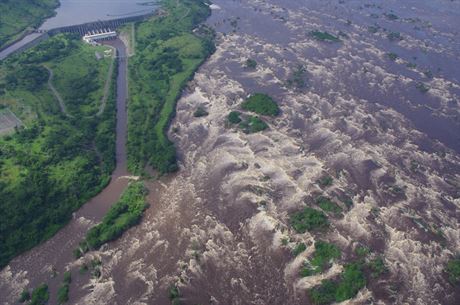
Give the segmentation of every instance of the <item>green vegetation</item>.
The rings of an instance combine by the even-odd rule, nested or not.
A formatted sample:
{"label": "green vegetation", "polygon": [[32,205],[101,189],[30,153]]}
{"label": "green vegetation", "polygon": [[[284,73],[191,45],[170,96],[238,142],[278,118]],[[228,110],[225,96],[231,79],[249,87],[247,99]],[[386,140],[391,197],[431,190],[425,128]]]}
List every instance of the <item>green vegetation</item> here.
{"label": "green vegetation", "polygon": [[323,272],[330,267],[330,263],[332,260],[340,258],[341,252],[339,248],[333,244],[321,241],[315,242],[315,251],[312,258],[309,262],[305,264],[300,273],[303,277],[312,275]]}
{"label": "green vegetation", "polygon": [[58,304],[62,304],[67,302],[69,299],[68,295],[69,293],[69,286],[68,284],[64,284],[60,286],[57,293]]}
{"label": "green vegetation", "polygon": [[326,212],[331,212],[335,214],[338,214],[342,212],[342,208],[339,206],[329,198],[324,196],[319,196],[315,201],[318,206],[323,210]]}
{"label": "green vegetation", "polygon": [[177,305],[180,304],[180,292],[178,286],[174,284],[175,285],[171,285],[168,291],[168,296],[170,300],[171,300],[173,305]]}
{"label": "green vegetation", "polygon": [[206,109],[202,106],[199,106],[195,111],[193,115],[195,116],[193,117],[200,117],[207,116],[209,114]]}
{"label": "green vegetation", "polygon": [[376,278],[380,276],[382,274],[388,271],[386,266],[382,257],[378,257],[370,261],[368,265],[371,272],[371,276],[372,278]]}
{"label": "green vegetation", "polygon": [[122,235],[122,233],[139,222],[142,216],[143,212],[148,206],[145,199],[147,192],[142,182],[137,182],[129,185],[122,195],[118,202],[113,205],[103,219],[101,223],[95,226],[89,230],[86,236],[85,241],[81,243],[81,249],[84,253],[90,249],[96,249],[105,243],[113,240]]}
{"label": "green vegetation", "polygon": [[203,0],[164,0],[162,4],[166,13],[135,25],[136,53],[129,61],[129,74],[130,100],[128,106],[129,115],[128,122],[128,167],[132,173],[138,174],[143,172],[146,166],[150,166],[162,173],[173,172],[177,169],[175,145],[167,138],[167,131],[171,120],[175,113],[176,102],[180,95],[183,88],[203,61],[214,51],[214,32],[209,28],[203,25],[198,26],[210,15],[210,7]]}
{"label": "green vegetation", "polygon": [[276,116],[281,112],[276,102],[269,96],[261,93],[257,93],[252,95],[244,101],[241,105],[242,109],[256,113],[260,115]]}
{"label": "green vegetation", "polygon": [[460,256],[459,258],[451,259],[447,264],[446,269],[445,269],[448,275],[449,282],[454,285],[460,284]]}
{"label": "green vegetation", "polygon": [[399,57],[396,53],[390,52],[391,53],[387,53],[388,58],[393,61],[397,61],[395,60],[399,58]]}
{"label": "green vegetation", "polygon": [[18,302],[23,303],[26,301],[28,301],[30,298],[30,294],[28,290],[24,289],[21,293]]}
{"label": "green vegetation", "polygon": [[333,182],[333,178],[331,176],[327,175],[322,177],[316,181],[321,187],[324,187],[331,186]]}
{"label": "green vegetation", "polygon": [[307,86],[306,72],[307,72],[306,68],[302,65],[298,65],[297,67],[287,81],[287,86],[290,88],[294,88],[300,90],[305,89]]}
{"label": "green vegetation", "polygon": [[301,253],[305,251],[307,247],[306,247],[305,243],[301,242],[303,243],[297,243],[297,244],[293,250],[292,253],[294,256],[298,256]]}
{"label": "green vegetation", "polygon": [[387,38],[391,41],[399,41],[403,39],[400,33],[398,32],[391,32],[387,34]]}
{"label": "green vegetation", "polygon": [[328,31],[322,32],[317,30],[309,32],[310,36],[317,40],[321,41],[338,42],[341,40],[337,37],[327,32]]}
{"label": "green vegetation", "polygon": [[41,305],[46,304],[49,299],[49,295],[48,286],[44,283],[39,286],[33,290],[30,301],[27,305]]}
{"label": "green vegetation", "polygon": [[240,117],[240,113],[236,111],[233,111],[229,113],[228,117],[228,121],[232,124],[237,124],[241,122],[242,121]]}
{"label": "green vegetation", "polygon": [[52,68],[55,72],[55,84],[63,96],[78,95],[79,88],[62,86],[70,79],[84,78],[90,66],[101,77],[105,76],[111,59],[95,60],[94,51],[102,49],[83,44],[72,35],[58,35],[21,54],[13,56],[0,63],[0,86],[4,86],[5,94],[0,96],[0,105],[7,106],[22,120],[27,128],[19,128],[15,134],[0,138],[0,209],[4,212],[0,213],[0,267],[5,266],[12,257],[46,240],[56,233],[70,219],[73,212],[102,189],[109,181],[115,162],[115,86],[111,88],[105,109],[100,116],[84,117],[86,104],[99,105],[94,97],[102,95],[103,85],[99,86],[83,103],[73,105],[75,117],[69,117],[62,113],[58,102],[47,85],[48,73],[44,66]]}
{"label": "green vegetation", "polygon": [[356,255],[360,257],[365,257],[370,253],[370,249],[368,247],[364,246],[358,246],[355,251]]}
{"label": "green vegetation", "polygon": [[323,229],[328,227],[329,223],[326,216],[323,212],[307,207],[306,207],[301,211],[297,212],[291,215],[290,222],[293,228],[299,233],[304,233],[307,231],[311,231],[317,229]]}
{"label": "green vegetation", "polygon": [[385,13],[384,15],[387,19],[391,20],[395,20],[399,19],[399,17],[393,13]]}
{"label": "green vegetation", "polygon": [[247,59],[245,63],[245,65],[247,68],[254,69],[257,67],[257,62],[253,59]]}
{"label": "green vegetation", "polygon": [[421,82],[418,82],[416,85],[416,87],[420,92],[424,94],[425,93],[427,93],[430,89],[430,87],[425,84]]}
{"label": "green vegetation", "polygon": [[15,40],[21,37],[21,35],[27,33],[32,28],[36,28],[41,24],[44,19],[53,15],[54,13],[54,9],[58,6],[59,0],[2,0],[0,3],[0,11],[2,12],[0,22],[0,49],[11,43]]}
{"label": "green vegetation", "polygon": [[329,304],[333,302],[341,302],[353,298],[358,292],[361,289],[366,285],[366,280],[360,263],[352,263],[344,266],[344,270],[337,281],[329,280],[323,280],[321,285],[310,290],[309,293],[311,301],[316,305],[325,304]]}
{"label": "green vegetation", "polygon": [[68,293],[69,295],[70,284],[72,280],[71,277],[71,273],[68,271],[67,270],[64,274],[63,282],[59,289],[58,290],[57,294],[58,304],[62,304],[68,301],[69,300]]}
{"label": "green vegetation", "polygon": [[239,128],[241,128],[244,132],[249,134],[252,133],[256,133],[264,130],[268,128],[268,125],[262,120],[258,117],[252,116],[248,116],[245,120],[239,124]]}

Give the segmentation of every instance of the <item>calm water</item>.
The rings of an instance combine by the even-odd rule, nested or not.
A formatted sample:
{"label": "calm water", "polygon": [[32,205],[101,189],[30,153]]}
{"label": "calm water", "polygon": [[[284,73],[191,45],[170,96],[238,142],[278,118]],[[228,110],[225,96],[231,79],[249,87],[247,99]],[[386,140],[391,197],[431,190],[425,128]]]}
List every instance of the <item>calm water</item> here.
{"label": "calm water", "polygon": [[[56,15],[46,20],[39,29],[44,30],[48,30],[59,27],[75,25],[102,20],[108,20],[145,14],[153,11],[157,6],[156,1],[130,0],[61,0],[61,5],[56,11]],[[37,33],[33,33],[26,36],[21,40],[0,52],[0,60],[2,60],[29,42],[42,35]]]}
{"label": "calm water", "polygon": [[107,20],[143,14],[153,11],[155,7],[154,1],[130,0],[61,0],[61,6],[56,10],[57,15],[44,22],[40,29],[47,30],[58,27],[74,25],[101,20]]}

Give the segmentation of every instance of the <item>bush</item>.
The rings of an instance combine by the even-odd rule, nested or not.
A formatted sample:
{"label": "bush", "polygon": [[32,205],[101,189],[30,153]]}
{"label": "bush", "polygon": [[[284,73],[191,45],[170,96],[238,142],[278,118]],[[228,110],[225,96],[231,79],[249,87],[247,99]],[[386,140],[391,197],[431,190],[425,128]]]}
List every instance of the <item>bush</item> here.
{"label": "bush", "polygon": [[57,294],[58,304],[62,304],[68,301],[69,299],[68,295],[69,293],[69,284],[62,284],[58,290]]}
{"label": "bush", "polygon": [[243,130],[243,132],[250,134],[251,133],[256,133],[264,130],[268,128],[268,125],[262,120],[258,117],[253,116],[249,116],[245,121],[240,123],[239,127]]}
{"label": "bush", "polygon": [[454,285],[456,285],[460,283],[460,258],[455,258],[457,259],[453,259],[448,262],[446,267],[446,271],[448,275],[449,282]]}
{"label": "bush", "polygon": [[207,116],[209,114],[203,106],[199,106],[195,111],[193,115],[195,116],[193,117],[200,117]]}
{"label": "bush", "polygon": [[44,283],[39,286],[33,290],[31,297],[31,299],[28,305],[41,305],[46,304],[49,299],[49,295],[48,286]]}
{"label": "bush", "polygon": [[387,53],[388,58],[393,61],[397,61],[395,60],[399,57],[396,53],[390,52],[391,53]]}
{"label": "bush", "polygon": [[311,231],[316,229],[320,229],[327,228],[329,225],[326,215],[323,212],[307,207],[303,210],[295,213],[291,215],[290,222],[293,228],[299,233],[304,233],[307,231]]}
{"label": "bush", "polygon": [[276,116],[281,112],[276,102],[269,96],[265,94],[260,93],[256,93],[244,101],[241,106],[244,110],[253,112],[262,115]]}
{"label": "bush", "polygon": [[233,111],[229,113],[228,117],[228,121],[232,124],[237,124],[241,122],[240,113],[236,111]]}
{"label": "bush", "polygon": [[178,287],[176,285],[172,285],[169,289],[169,299],[172,300],[178,299],[180,297],[180,293]]}
{"label": "bush", "polygon": [[328,176],[324,176],[317,180],[317,183],[322,187],[326,187],[332,185],[333,181],[333,179],[332,177],[327,175]]}
{"label": "bush", "polygon": [[338,286],[336,291],[335,298],[337,302],[345,301],[345,300],[353,298],[358,292],[361,289],[366,285],[366,280],[362,271],[362,266],[358,263],[352,263],[345,266],[344,270],[341,275],[341,279]]}
{"label": "bush", "polygon": [[311,260],[310,264],[312,268],[310,269],[309,266],[304,267],[304,269],[308,269],[310,270],[303,270],[302,273],[304,274],[309,273],[308,275],[320,273],[324,271],[329,267],[330,261],[338,258],[341,256],[341,252],[339,248],[333,244],[321,241],[315,242],[315,251]]}
{"label": "bush", "polygon": [[384,261],[381,257],[377,257],[369,262],[369,268],[371,271],[371,275],[374,279],[375,278],[388,271],[386,266],[385,265]]}
{"label": "bush", "polygon": [[362,266],[358,263],[353,263],[345,266],[338,281],[327,280],[323,280],[320,286],[312,288],[309,292],[310,298],[315,305],[329,304],[333,302],[341,302],[353,298],[358,292],[361,289],[367,284],[362,270]]}
{"label": "bush", "polygon": [[147,203],[145,201],[145,197],[147,192],[141,181],[130,185],[128,187],[123,193],[118,202],[113,205],[103,219],[101,223],[90,229],[87,234],[85,240],[90,249],[96,249],[106,242],[116,239],[125,231],[136,224],[142,216],[143,212],[147,207]]}
{"label": "bush", "polygon": [[28,290],[26,289],[24,289],[21,293],[20,297],[18,301],[18,302],[22,303],[30,299],[30,294]]}
{"label": "bush", "polygon": [[301,253],[305,251],[307,247],[306,247],[305,243],[298,243],[294,249],[293,249],[292,253],[294,256],[298,256]]}
{"label": "bush", "polygon": [[315,30],[310,32],[310,36],[317,40],[322,41],[339,42],[340,40],[339,38],[327,32],[323,32]]}
{"label": "bush", "polygon": [[64,280],[63,278],[64,283],[69,284],[70,284],[72,280],[71,275],[72,274],[68,271],[67,271],[65,272],[64,273]]}
{"label": "bush", "polygon": [[326,212],[330,212],[336,214],[338,214],[342,212],[342,208],[339,206],[337,204],[327,197],[323,196],[319,196],[316,200],[316,203],[320,208]]}
{"label": "bush", "polygon": [[245,65],[247,68],[254,69],[257,67],[257,62],[255,60],[251,59],[247,59],[245,63]]}

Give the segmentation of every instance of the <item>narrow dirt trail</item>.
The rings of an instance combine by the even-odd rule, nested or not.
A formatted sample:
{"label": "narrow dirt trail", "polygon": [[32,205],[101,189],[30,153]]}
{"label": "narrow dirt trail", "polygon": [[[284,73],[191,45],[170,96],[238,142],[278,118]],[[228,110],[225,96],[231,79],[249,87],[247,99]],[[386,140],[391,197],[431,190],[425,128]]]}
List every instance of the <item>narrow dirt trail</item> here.
{"label": "narrow dirt trail", "polygon": [[[25,288],[31,289],[42,283],[48,283],[51,298],[48,304],[57,304],[56,297],[58,289],[62,282],[62,274],[69,268],[76,282],[71,285],[77,285],[78,271],[71,268],[75,262],[72,250],[76,249],[90,227],[101,221],[109,209],[118,199],[130,181],[137,177],[131,177],[127,169],[127,154],[126,150],[127,128],[127,115],[126,104],[128,91],[126,49],[122,41],[118,39],[107,43],[118,50],[118,66],[117,87],[116,156],[116,167],[112,174],[110,183],[97,195],[91,199],[73,214],[72,220],[56,234],[52,238],[17,257],[12,260],[9,265],[0,271],[0,304],[15,304],[21,292]],[[50,87],[58,100],[62,102],[59,94],[51,84]],[[68,115],[65,110],[65,105],[60,103],[61,109],[64,114]],[[48,68],[52,80],[53,72]],[[71,293],[77,289],[71,286]]]}
{"label": "narrow dirt trail", "polygon": [[[113,52],[112,58],[107,74],[106,79],[104,84],[103,95],[100,102],[99,108],[96,114],[91,116],[85,116],[89,118],[102,115],[105,109],[110,91],[113,75],[114,65],[116,58],[116,50],[113,46],[111,48]],[[55,87],[54,88],[53,82],[54,74],[52,69],[45,65],[43,65],[47,70],[49,74],[48,82],[48,86],[52,92],[59,104],[60,109],[63,114],[68,117],[75,117],[67,111],[65,101]]]}

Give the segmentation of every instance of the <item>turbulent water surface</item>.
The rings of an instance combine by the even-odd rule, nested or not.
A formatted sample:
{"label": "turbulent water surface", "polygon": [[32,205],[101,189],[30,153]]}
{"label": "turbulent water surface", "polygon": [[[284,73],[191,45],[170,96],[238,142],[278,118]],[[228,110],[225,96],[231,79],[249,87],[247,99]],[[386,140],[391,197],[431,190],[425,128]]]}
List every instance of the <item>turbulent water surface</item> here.
{"label": "turbulent water surface", "polygon": [[[340,273],[358,245],[367,245],[384,260],[389,272],[367,284],[349,304],[457,304],[460,294],[447,280],[443,265],[460,250],[460,141],[460,69],[459,1],[435,0],[431,1],[215,0],[208,24],[217,30],[217,51],[200,69],[179,102],[171,134],[180,154],[180,170],[177,174],[149,184],[151,204],[141,224],[126,233],[118,240],[72,264],[78,266],[96,257],[102,260],[102,276],[98,279],[75,275],[77,281],[71,285],[70,304],[170,304],[167,291],[172,283],[178,284],[183,304],[309,304],[307,290]],[[228,125],[226,116],[253,92],[269,92],[279,103],[283,114],[275,119],[265,118],[271,128],[261,133],[248,135]],[[319,193],[337,200],[350,196],[354,206],[344,209],[343,216],[331,216],[331,227],[327,232],[296,234],[289,225],[289,214],[311,203]],[[331,241],[342,249],[342,258],[323,274],[301,278],[299,271],[305,259],[312,254],[315,240]],[[2,283],[16,286],[17,294],[32,276],[27,268],[11,270],[9,266],[0,274]],[[287,87],[287,81],[299,65],[305,66],[307,86],[300,90]],[[323,42],[312,39],[308,33],[315,30],[326,31],[340,37],[340,42]],[[290,253],[296,242],[306,242],[307,250],[296,257]],[[335,178],[331,187],[320,187],[316,180],[327,174]],[[209,116],[195,118],[192,114],[198,106],[206,106]],[[259,62],[255,71],[243,68],[247,57]],[[395,60],[390,59],[389,53],[397,54]]]}

